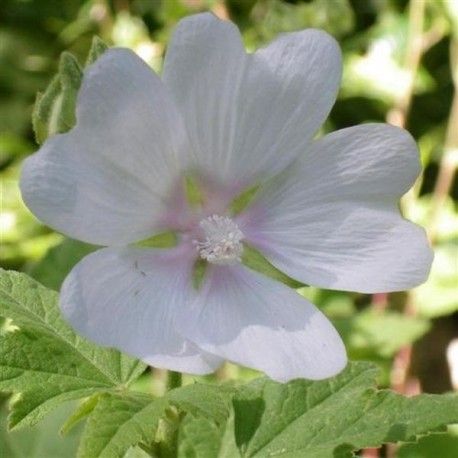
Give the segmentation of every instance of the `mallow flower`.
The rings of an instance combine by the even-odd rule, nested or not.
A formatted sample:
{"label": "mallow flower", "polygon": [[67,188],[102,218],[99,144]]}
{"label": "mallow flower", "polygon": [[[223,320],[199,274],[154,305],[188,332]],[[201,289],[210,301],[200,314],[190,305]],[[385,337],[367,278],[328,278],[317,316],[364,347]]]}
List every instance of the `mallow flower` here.
{"label": "mallow flower", "polygon": [[[322,379],[336,374],[346,366],[346,350],[335,328],[318,309],[290,287],[245,265],[246,246],[255,248],[275,267],[298,282],[323,288],[370,293],[406,290],[426,280],[432,256],[423,230],[401,216],[397,201],[411,186],[421,170],[416,147],[408,132],[382,123],[348,128],[314,139],[336,99],[341,76],[341,53],[334,39],[322,31],[311,29],[282,35],[266,47],[247,55],[236,25],[206,13],[188,17],[179,23],[168,46],[161,79],[129,49],[111,48],[86,70],[76,105],[77,124],[67,133],[53,136],[24,163],[20,184],[25,203],[41,221],[70,237],[104,247],[84,258],[65,279],[60,296],[61,313],[77,332],[96,343],[117,348],[157,367],[194,374],[211,373],[226,360],[259,370],[280,382],[296,378]],[[167,248],[144,247],[139,242],[172,231],[177,243]],[[233,211],[240,195],[252,196],[245,208]]]}

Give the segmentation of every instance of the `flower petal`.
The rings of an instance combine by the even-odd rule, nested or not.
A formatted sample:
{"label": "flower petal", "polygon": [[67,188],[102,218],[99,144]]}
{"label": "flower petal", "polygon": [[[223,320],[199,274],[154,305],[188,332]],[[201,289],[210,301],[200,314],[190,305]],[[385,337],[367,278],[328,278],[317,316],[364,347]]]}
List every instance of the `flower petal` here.
{"label": "flower petal", "polygon": [[344,368],[347,360],[344,346],[334,327],[317,308],[291,289],[241,265],[236,266],[212,267],[194,303],[181,317],[180,326],[181,332],[202,349],[216,355],[242,365],[262,371],[275,380],[284,382],[297,378],[321,379],[333,376]]}
{"label": "flower petal", "polygon": [[125,248],[117,249],[107,248],[98,251],[84,258],[72,271],[63,284],[60,299],[61,309],[65,318],[79,334],[100,345],[113,347],[141,359],[148,364],[163,368],[197,374],[213,372],[222,363],[219,358],[205,353],[176,333],[175,321],[194,293],[190,277],[192,270],[192,259],[181,252],[181,247],[174,250],[160,250],[136,248]]}
{"label": "flower petal", "polygon": [[249,56],[245,53],[239,32],[233,24],[219,19],[208,13],[187,18],[180,23],[174,33],[167,52],[163,77],[165,84],[169,86],[185,118],[194,152],[196,165],[203,173],[224,184],[236,182],[240,185],[249,185],[255,180],[267,179],[284,168],[303,150],[326,118],[335,100],[341,76],[341,56],[337,42],[325,33],[314,29],[282,35],[268,46]]}
{"label": "flower petal", "polygon": [[275,266],[292,277],[307,284],[331,289],[356,291],[367,293],[408,289],[425,281],[432,261],[432,253],[423,230],[400,216],[398,205],[399,197],[411,187],[420,170],[418,154],[414,141],[406,131],[387,125],[364,125],[335,132],[317,141],[288,173],[263,192],[254,206],[238,223],[248,240],[262,249]]}
{"label": "flower petal", "polygon": [[125,244],[147,238],[154,233],[165,206],[164,196],[170,189],[181,170],[186,164],[182,158],[185,136],[182,121],[167,90],[149,67],[130,50],[113,48],[109,50],[86,71],[77,102],[77,126],[67,134],[57,135],[46,142],[40,150],[25,161],[21,178],[21,188],[24,201],[34,214],[45,223],[71,237],[91,243],[104,245]]}

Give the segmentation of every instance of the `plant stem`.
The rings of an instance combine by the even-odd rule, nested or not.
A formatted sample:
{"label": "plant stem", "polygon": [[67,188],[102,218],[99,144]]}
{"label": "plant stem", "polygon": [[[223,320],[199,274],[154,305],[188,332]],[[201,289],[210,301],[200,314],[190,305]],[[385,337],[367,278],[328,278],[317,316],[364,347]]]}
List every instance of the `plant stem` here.
{"label": "plant stem", "polygon": [[[424,31],[425,1],[422,0],[418,1],[411,1],[409,5],[409,32],[404,67],[409,77],[409,83],[404,93],[396,105],[390,112],[387,117],[387,121],[402,128],[406,126],[409,112],[414,92],[414,88],[415,78],[418,71],[422,56],[425,51],[423,40]],[[400,350],[397,354],[393,362],[391,377],[391,387],[396,391],[406,394],[417,394],[419,390],[419,384],[408,380],[408,374],[411,364],[412,350],[412,346],[408,345]],[[401,207],[405,215],[409,217],[416,202],[421,184],[421,177],[414,186],[403,198],[401,202]],[[413,291],[409,291],[404,306],[404,314],[407,316],[415,316],[415,311],[413,304],[415,300]],[[389,457],[394,456],[394,451],[393,447],[388,447],[387,454]],[[413,389],[414,393],[407,393]]]}
{"label": "plant stem", "polygon": [[[458,49],[458,36],[452,33],[451,52],[452,73],[454,85],[454,92],[444,145],[444,152],[439,167],[439,171],[432,197],[430,212],[426,229],[431,245],[434,246],[436,242],[438,226],[445,202],[449,195],[458,165],[458,93],[458,61],[455,56]],[[412,357],[412,346],[410,345],[399,351],[394,361],[391,384],[394,390],[407,394],[416,394],[421,390],[417,380],[408,380],[408,374]],[[416,311],[414,305],[416,301],[416,290],[411,290],[408,294],[403,313],[407,316],[416,316]],[[409,217],[410,208],[415,202],[415,194],[410,193],[403,203],[403,208]]]}
{"label": "plant stem", "polygon": [[422,40],[425,8],[425,4],[424,0],[411,1],[409,7],[409,27],[407,47],[405,57],[404,68],[408,76],[408,85],[396,104],[389,112],[387,116],[388,123],[401,127],[405,127],[410,106],[413,94],[415,79],[419,66],[423,51],[423,44]]}
{"label": "plant stem", "polygon": [[[425,0],[412,0],[409,4],[409,27],[406,51],[403,68],[408,76],[408,84],[403,93],[388,113],[386,119],[388,123],[405,129],[414,92],[415,79],[419,68],[422,56],[425,50],[423,39],[424,34]],[[396,390],[405,393],[407,388],[407,376],[411,361],[412,346],[407,346],[399,351],[393,363],[391,378],[391,387]],[[401,204],[404,212],[409,215],[414,204],[422,182],[418,179],[415,187],[403,197]],[[386,310],[389,305],[389,297],[386,292],[372,295],[372,307],[379,310]],[[412,315],[412,295],[408,294],[404,309],[406,315]],[[374,449],[368,449],[365,456],[372,457],[382,456],[380,450]],[[386,456],[390,458],[395,455],[395,447],[390,446],[385,449]]]}
{"label": "plant stem", "polygon": [[[422,0],[417,1],[411,1],[409,5],[409,24],[408,39],[404,61],[404,69],[408,77],[408,84],[404,91],[395,104],[387,114],[386,119],[388,123],[401,128],[405,127],[407,123],[407,119],[413,95],[415,79],[424,50],[423,41],[423,32],[425,9],[425,2]],[[421,183],[418,179],[415,187],[406,194],[402,200],[402,208],[408,217]],[[379,293],[372,296],[372,306],[378,310],[385,310],[388,306],[388,293]]]}
{"label": "plant stem", "polygon": [[429,221],[428,233],[431,243],[433,246],[436,240],[438,225],[444,204],[450,192],[458,166],[458,68],[458,59],[453,57],[458,50],[458,34],[452,37],[451,48],[452,74],[454,85],[454,93],[452,103],[446,134],[444,149],[444,153],[439,166],[439,171],[432,197],[431,210]]}

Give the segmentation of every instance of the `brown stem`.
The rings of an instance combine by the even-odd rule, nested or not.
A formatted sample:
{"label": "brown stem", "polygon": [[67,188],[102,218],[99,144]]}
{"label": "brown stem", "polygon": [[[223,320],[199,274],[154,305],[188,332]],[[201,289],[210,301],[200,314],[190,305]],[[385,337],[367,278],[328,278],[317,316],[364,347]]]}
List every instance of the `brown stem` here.
{"label": "brown stem", "polygon": [[[417,1],[411,1],[409,5],[409,32],[404,65],[405,70],[408,75],[409,84],[407,85],[405,90],[392,109],[387,113],[387,122],[402,128],[405,127],[408,113],[413,95],[415,76],[418,70],[423,50],[423,28],[425,8],[425,2],[422,0]],[[379,293],[372,296],[372,306],[377,309],[382,310],[387,309],[389,297],[387,293]],[[404,199],[409,199],[406,195]],[[411,205],[403,205],[409,207]],[[410,197],[411,200],[415,197]]]}
{"label": "brown stem", "polygon": [[[423,32],[425,12],[425,1],[421,0],[417,0],[409,2],[409,27],[408,38],[403,68],[408,76],[408,83],[404,91],[387,115],[387,122],[393,125],[403,128],[406,126],[408,115],[413,97],[415,80],[423,53],[425,49],[424,45]],[[412,348],[409,346],[400,350],[393,363],[392,376],[391,384],[393,389],[405,393],[407,376],[410,365],[411,355]],[[387,294],[375,294],[372,299],[372,303],[373,307],[382,310],[388,308],[389,298]],[[404,197],[402,204],[403,210],[408,213],[415,201],[419,188],[419,184],[416,188]],[[410,315],[412,312],[412,307],[408,305],[411,301],[411,297],[407,298],[404,313]],[[387,453],[392,456],[394,449],[387,449]]]}
{"label": "brown stem", "polygon": [[[456,61],[456,52],[458,49],[458,36],[452,36],[451,57],[454,86],[454,92],[451,110],[448,122],[444,146],[444,153],[440,163],[438,175],[432,197],[431,208],[428,221],[427,232],[432,245],[436,243],[438,225],[443,209],[444,204],[450,192],[458,165],[458,58]],[[394,390],[410,395],[418,393],[420,389],[418,381],[407,378],[411,363],[412,351],[412,347],[408,346],[400,350],[394,361],[391,384]],[[404,312],[407,316],[414,316],[415,291],[410,291],[405,305]],[[403,202],[408,211],[410,205],[415,202],[411,199]],[[424,2],[410,2],[415,4]]]}
{"label": "brown stem", "polygon": [[440,163],[438,175],[432,197],[431,208],[428,231],[429,237],[432,244],[436,243],[438,225],[444,204],[450,192],[458,165],[458,88],[455,84],[454,94],[451,111],[448,123],[444,148],[444,153]]}
{"label": "brown stem", "polygon": [[408,84],[404,92],[398,100],[394,107],[390,110],[387,116],[387,122],[398,127],[405,127],[412,99],[415,80],[423,51],[423,31],[425,4],[425,0],[412,0],[409,5],[409,28],[407,46],[404,64],[404,68],[408,76]]}

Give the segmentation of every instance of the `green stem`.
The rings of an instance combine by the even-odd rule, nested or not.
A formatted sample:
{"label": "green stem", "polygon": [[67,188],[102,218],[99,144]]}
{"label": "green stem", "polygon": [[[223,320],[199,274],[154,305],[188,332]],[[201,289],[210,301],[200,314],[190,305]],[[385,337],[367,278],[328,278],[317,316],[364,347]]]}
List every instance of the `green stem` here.
{"label": "green stem", "polygon": [[179,388],[182,384],[182,374],[179,372],[172,371],[168,371],[167,374],[167,380],[166,387],[167,391],[174,390],[172,389]]}

